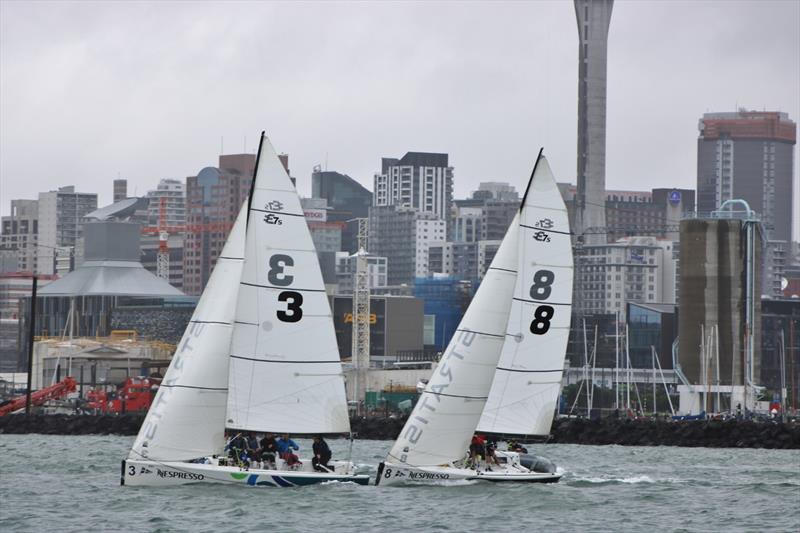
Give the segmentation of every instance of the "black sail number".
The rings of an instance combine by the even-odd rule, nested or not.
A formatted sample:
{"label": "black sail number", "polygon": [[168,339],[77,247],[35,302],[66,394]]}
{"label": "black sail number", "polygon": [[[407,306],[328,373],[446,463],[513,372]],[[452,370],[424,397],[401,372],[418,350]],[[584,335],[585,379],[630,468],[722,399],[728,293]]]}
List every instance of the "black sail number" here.
{"label": "black sail number", "polygon": [[538,270],[534,275],[533,283],[530,289],[530,295],[532,299],[539,300],[544,300],[548,299],[551,293],[555,276],[553,272],[549,270]]}
{"label": "black sail number", "polygon": [[293,323],[300,321],[303,315],[303,312],[301,307],[303,303],[303,297],[301,293],[293,291],[283,291],[278,296],[278,302],[287,302],[287,309],[277,311],[277,315],[278,319],[284,322]]}
{"label": "black sail number", "polygon": [[547,333],[550,327],[554,312],[553,306],[543,305],[538,306],[534,312],[534,318],[530,325],[530,332],[537,335],[543,335]]}
{"label": "black sail number", "polygon": [[289,275],[284,272],[284,268],[294,266],[294,261],[291,256],[283,254],[275,254],[270,257],[269,262],[268,280],[273,286],[284,287],[289,286],[293,281],[293,276]]}
{"label": "black sail number", "polygon": [[[533,277],[533,283],[530,288],[530,295],[533,300],[546,300],[550,297],[555,276],[553,272],[549,270],[537,270]],[[547,305],[539,305],[534,312],[534,318],[530,325],[530,332],[537,335],[543,335],[547,333],[550,327],[550,322],[554,314],[554,307]]]}

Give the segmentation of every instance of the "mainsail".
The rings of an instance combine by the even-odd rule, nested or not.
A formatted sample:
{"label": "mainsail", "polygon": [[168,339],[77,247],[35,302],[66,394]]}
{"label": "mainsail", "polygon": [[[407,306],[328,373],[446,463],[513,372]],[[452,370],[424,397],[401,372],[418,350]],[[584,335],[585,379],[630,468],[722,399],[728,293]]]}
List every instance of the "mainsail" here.
{"label": "mainsail", "polygon": [[236,303],[236,291],[242,271],[246,209],[243,205],[183,336],[131,450],[130,459],[146,458],[161,461],[187,460],[219,452],[224,445],[224,433],[228,384],[228,355]]}
{"label": "mainsail", "polygon": [[504,338],[516,274],[519,224],[519,213],[514,219],[481,284],[427,385],[389,454],[389,460],[416,466],[436,465],[451,462],[463,456],[482,412],[489,390]]}
{"label": "mainsail", "polygon": [[300,433],[337,433],[350,432],[342,369],[330,309],[314,245],[295,189],[268,139],[262,134],[250,203],[245,243],[245,258],[238,294],[233,337],[231,343],[227,427],[243,430]]}
{"label": "mainsail", "polygon": [[521,248],[517,265],[518,274],[507,330],[508,335],[504,344],[489,397],[478,427],[481,432],[523,435],[547,435],[550,431],[562,376],[570,325],[573,272],[573,260],[567,211],[545,156],[540,157],[524,201],[528,207],[523,210],[520,231]]}

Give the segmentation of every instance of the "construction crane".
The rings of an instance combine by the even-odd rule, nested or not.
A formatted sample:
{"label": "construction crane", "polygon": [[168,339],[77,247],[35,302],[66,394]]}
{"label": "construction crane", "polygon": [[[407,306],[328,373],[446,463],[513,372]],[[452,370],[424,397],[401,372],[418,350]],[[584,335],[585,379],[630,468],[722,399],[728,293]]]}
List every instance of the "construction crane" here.
{"label": "construction crane", "polygon": [[[35,392],[31,393],[31,405],[39,406],[48,401],[63,398],[68,394],[75,391],[77,386],[76,380],[71,377],[65,377],[64,379],[55,384]],[[6,403],[0,406],[0,416],[4,416],[25,408],[27,400],[27,395],[23,395],[12,399]]]}
{"label": "construction crane", "polygon": [[353,389],[354,399],[356,403],[358,414],[362,414],[362,402],[359,400],[365,396],[367,385],[367,373],[370,363],[370,290],[367,246],[369,227],[368,218],[358,218],[358,231],[357,235],[358,251],[354,255],[356,259],[356,269],[354,274],[352,336],[352,359],[355,371],[355,385]]}
{"label": "construction crane", "polygon": [[142,228],[142,234],[154,235],[158,235],[159,241],[156,264],[156,275],[169,283],[169,277],[170,263],[168,239],[170,234],[184,233],[221,232],[227,234],[232,227],[233,221],[199,224],[168,225],[167,214],[167,197],[161,197],[159,200],[159,208],[158,221],[156,226],[146,226]]}

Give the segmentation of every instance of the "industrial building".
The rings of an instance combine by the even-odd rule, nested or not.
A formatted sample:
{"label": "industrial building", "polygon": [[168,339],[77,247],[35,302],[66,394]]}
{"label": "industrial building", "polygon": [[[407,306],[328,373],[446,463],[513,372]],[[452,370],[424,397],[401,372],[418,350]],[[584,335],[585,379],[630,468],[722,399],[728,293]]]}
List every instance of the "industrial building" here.
{"label": "industrial building", "polygon": [[[709,219],[688,219],[681,222],[681,238],[680,301],[678,360],[682,377],[686,380],[681,390],[681,411],[701,412],[733,411],[738,404],[751,411],[755,406],[755,389],[760,378],[761,350],[761,307],[760,303],[762,232],[757,216],[741,202],[726,204]],[[734,210],[738,205],[744,205],[743,209]]]}

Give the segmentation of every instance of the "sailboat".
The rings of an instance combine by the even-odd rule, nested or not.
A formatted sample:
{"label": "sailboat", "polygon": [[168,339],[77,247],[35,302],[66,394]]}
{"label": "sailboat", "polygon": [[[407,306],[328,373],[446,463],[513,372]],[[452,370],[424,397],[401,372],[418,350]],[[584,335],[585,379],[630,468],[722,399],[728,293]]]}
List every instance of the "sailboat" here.
{"label": "sailboat", "polygon": [[[386,485],[462,480],[557,482],[562,475],[551,468],[540,471],[523,463],[518,454],[497,452],[502,464],[481,470],[469,464],[465,455],[478,423],[494,424],[508,408],[513,429],[521,419],[515,411],[533,411],[523,418],[545,421],[530,398],[529,383],[538,382],[539,364],[527,360],[542,357],[550,364],[550,355],[540,354],[539,350],[561,350],[562,367],[565,347],[559,344],[569,331],[572,276],[571,247],[566,209],[547,161],[540,151],[519,210],[509,228],[494,259],[452,339],[386,460],[379,465],[376,483]],[[549,386],[554,377],[543,379]]]}
{"label": "sailboat", "polygon": [[224,454],[226,427],[232,432],[259,432],[305,434],[341,434],[350,432],[342,369],[330,310],[315,250],[294,186],[266,136],[262,132],[249,199],[240,212],[127,459],[122,461],[121,484],[126,485],[171,485],[202,482],[288,487],[335,481],[347,481],[365,485],[370,477],[356,474],[351,461],[331,461],[327,472],[313,471],[310,460],[291,465],[277,457],[275,466],[232,464]]}

